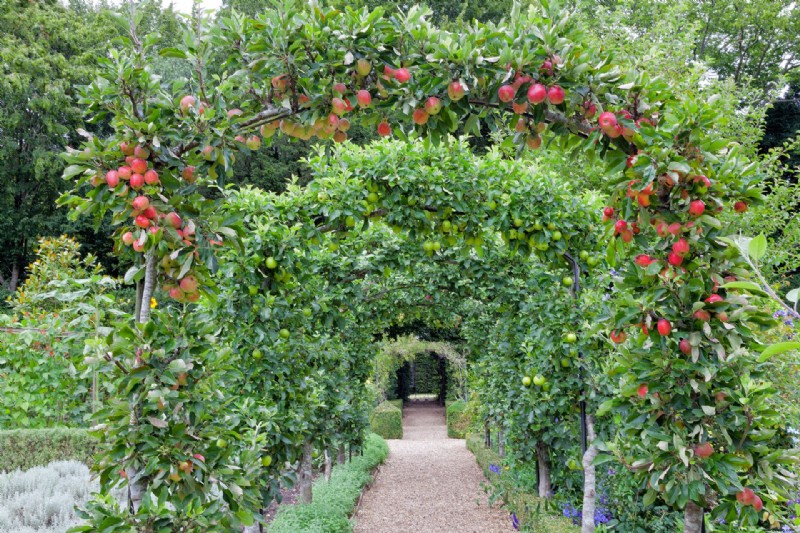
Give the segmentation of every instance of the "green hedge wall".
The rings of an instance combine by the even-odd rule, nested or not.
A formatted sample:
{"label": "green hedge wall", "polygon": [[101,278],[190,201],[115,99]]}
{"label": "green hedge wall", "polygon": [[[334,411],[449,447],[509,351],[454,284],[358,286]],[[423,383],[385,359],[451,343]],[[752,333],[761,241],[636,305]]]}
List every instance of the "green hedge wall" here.
{"label": "green hedge wall", "polygon": [[0,430],[0,472],[12,471],[18,469],[26,470],[35,466],[43,466],[57,460],[76,460],[89,465],[92,461],[97,441],[84,429],[56,428],[54,429],[26,429]]}
{"label": "green hedge wall", "polygon": [[466,437],[466,433],[471,424],[471,420],[466,412],[467,408],[467,403],[461,400],[456,401],[447,402],[446,412],[447,430],[448,437],[462,439]]}
{"label": "green hedge wall", "polygon": [[386,439],[402,439],[403,432],[402,427],[402,411],[395,406],[388,402],[383,402],[374,409],[370,417],[370,424],[372,432]]}
{"label": "green hedge wall", "polygon": [[419,394],[439,394],[441,379],[439,373],[439,357],[426,353],[417,356],[414,361],[414,393]]}
{"label": "green hedge wall", "polygon": [[353,529],[352,521],[348,519],[365,485],[370,482],[372,470],[385,460],[389,452],[386,442],[376,434],[369,434],[366,439],[363,456],[354,456],[347,464],[334,466],[330,481],[326,482],[323,476],[314,483],[312,503],[287,506],[281,507],[273,522],[268,525],[268,533],[350,533]]}
{"label": "green hedge wall", "polygon": [[403,407],[403,400],[401,399],[393,399],[391,400],[387,400],[387,404],[388,403],[396,407],[402,411]]}

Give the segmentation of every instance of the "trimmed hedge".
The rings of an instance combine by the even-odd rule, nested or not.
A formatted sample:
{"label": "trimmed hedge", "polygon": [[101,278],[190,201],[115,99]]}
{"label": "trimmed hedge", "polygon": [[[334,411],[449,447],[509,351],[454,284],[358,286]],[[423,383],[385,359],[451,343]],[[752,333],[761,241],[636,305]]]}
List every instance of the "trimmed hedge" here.
{"label": "trimmed hedge", "polygon": [[[477,462],[510,512],[516,514],[520,524],[520,529],[526,531],[535,531],[539,533],[578,533],[581,529],[576,526],[568,519],[551,511],[546,501],[531,493],[525,492],[515,485],[510,475],[506,474],[503,466],[503,459],[495,451],[485,447],[481,436],[472,433],[467,435],[466,442],[467,447],[475,456]],[[490,471],[490,466],[498,467],[499,472]]]}
{"label": "trimmed hedge", "polygon": [[449,438],[464,439],[472,421],[466,412],[467,408],[467,402],[460,400],[451,402],[447,402],[446,412],[447,432]]}
{"label": "trimmed hedge", "polygon": [[43,466],[55,461],[75,460],[90,465],[94,454],[97,443],[96,439],[90,436],[86,429],[63,428],[54,428],[50,429],[24,429],[0,430],[0,472],[13,471],[17,469],[26,470],[36,466]]}
{"label": "trimmed hedge", "polygon": [[392,404],[388,402],[383,402],[374,409],[370,417],[370,424],[372,432],[386,439],[402,439],[403,434],[402,423],[402,411]]}
{"label": "trimmed hedge", "polygon": [[403,400],[401,399],[395,399],[391,400],[387,400],[387,403],[393,405],[402,411],[403,407]]}
{"label": "trimmed hedge", "polygon": [[284,506],[280,508],[274,520],[267,527],[269,533],[348,533],[353,531],[353,524],[349,517],[365,485],[371,482],[371,471],[385,460],[389,452],[386,442],[379,435],[371,434],[366,437],[363,455],[354,457],[344,465],[334,465],[330,481],[325,481],[323,476],[314,483],[312,503]]}

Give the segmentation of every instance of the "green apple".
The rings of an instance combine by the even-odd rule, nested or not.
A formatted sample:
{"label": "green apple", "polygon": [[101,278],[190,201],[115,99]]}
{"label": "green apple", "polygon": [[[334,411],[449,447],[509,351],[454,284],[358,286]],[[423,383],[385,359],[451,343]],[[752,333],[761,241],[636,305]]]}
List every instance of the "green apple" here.
{"label": "green apple", "polygon": [[309,317],[312,315],[312,310],[309,308],[304,308],[303,311],[302,310],[304,316]]}
{"label": "green apple", "polygon": [[564,276],[561,281],[562,285],[566,287],[570,287],[572,286],[574,282],[573,278],[569,276]]}
{"label": "green apple", "polygon": [[368,194],[367,198],[367,202],[371,204],[375,204],[377,203],[379,199],[378,195],[374,192],[372,192]]}
{"label": "green apple", "polygon": [[278,265],[278,264],[276,260],[272,257],[268,257],[265,262],[266,267],[271,270],[277,269]]}
{"label": "green apple", "polygon": [[551,237],[552,240],[557,241],[561,240],[562,236],[561,232],[559,231],[554,231]]}
{"label": "green apple", "polygon": [[579,255],[580,259],[584,261],[588,260],[589,258],[589,252],[585,250],[582,250]]}
{"label": "green apple", "polygon": [[262,466],[267,467],[269,467],[272,463],[272,459],[271,455],[267,455],[263,457],[262,458]]}
{"label": "green apple", "polygon": [[532,381],[530,377],[528,376],[524,376],[522,379],[522,384],[524,387],[528,387],[530,386]]}
{"label": "green apple", "polygon": [[563,340],[569,344],[573,344],[577,342],[577,337],[575,333],[569,333],[565,334],[565,339]]}
{"label": "green apple", "polygon": [[551,222],[547,224],[547,226],[548,230],[552,231],[556,230],[556,224],[552,222]]}
{"label": "green apple", "polygon": [[588,266],[593,267],[597,265],[598,264],[598,260],[595,256],[591,256],[587,261]]}
{"label": "green apple", "polygon": [[513,220],[513,222],[514,226],[518,227],[518,228],[522,226],[524,222],[521,218],[515,217]]}
{"label": "green apple", "polygon": [[565,357],[561,359],[561,365],[563,368],[567,368],[571,366],[571,362],[570,359]]}
{"label": "green apple", "polygon": [[249,286],[248,289],[249,294],[252,296],[254,296],[258,294],[258,290],[259,290],[257,286]]}
{"label": "green apple", "polygon": [[284,328],[281,328],[279,332],[280,337],[284,339],[288,339],[290,337],[290,333],[288,329]]}
{"label": "green apple", "polygon": [[546,379],[541,374],[537,374],[533,379],[533,381],[534,385],[542,387],[546,382]]}
{"label": "green apple", "polygon": [[219,438],[216,442],[217,447],[221,449],[223,449],[227,448],[228,444],[226,440],[222,438]]}
{"label": "green apple", "polygon": [[355,227],[356,222],[354,217],[352,216],[347,216],[345,220],[346,227],[351,228]]}
{"label": "green apple", "polygon": [[263,355],[260,349],[254,349],[252,353],[252,357],[257,360],[261,359]]}

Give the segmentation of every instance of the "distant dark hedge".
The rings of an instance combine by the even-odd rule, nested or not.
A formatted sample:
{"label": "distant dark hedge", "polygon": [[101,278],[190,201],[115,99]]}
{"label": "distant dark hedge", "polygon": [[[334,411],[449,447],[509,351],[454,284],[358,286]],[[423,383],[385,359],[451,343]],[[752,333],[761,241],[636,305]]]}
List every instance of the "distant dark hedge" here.
{"label": "distant dark hedge", "polygon": [[84,429],[56,428],[54,429],[26,429],[0,430],[0,472],[12,471],[18,469],[26,470],[35,466],[44,466],[54,461],[65,460],[73,460],[82,462],[89,465],[92,461],[97,441]]}

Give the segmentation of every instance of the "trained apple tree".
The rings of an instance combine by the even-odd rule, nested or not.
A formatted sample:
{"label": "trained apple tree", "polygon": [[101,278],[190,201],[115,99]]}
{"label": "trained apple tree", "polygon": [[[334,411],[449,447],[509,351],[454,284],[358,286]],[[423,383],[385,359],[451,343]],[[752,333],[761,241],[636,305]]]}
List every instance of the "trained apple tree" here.
{"label": "trained apple tree", "polygon": [[[608,260],[624,272],[618,287],[624,299],[613,316],[614,338],[621,343],[632,325],[639,324],[644,336],[626,344],[615,372],[624,376],[620,398],[634,398],[630,427],[647,435],[630,468],[648,471],[652,495],[686,511],[686,531],[698,531],[703,508],[715,505],[715,512],[730,518],[744,507],[743,520],[757,521],[764,507],[773,511],[790,476],[768,467],[796,459],[764,444],[772,417],[762,401],[749,401],[769,390],[759,379],[752,328],[767,319],[746,303],[747,271],[723,240],[725,229],[714,214],[723,209],[743,210],[760,199],[758,168],[739,154],[736,145],[715,135],[714,124],[720,119],[713,104],[671,92],[668,82],[621,70],[599,47],[587,42],[568,13],[544,2],[497,25],[476,24],[469,34],[455,35],[429,25],[423,8],[386,18],[381,10],[341,12],[285,0],[254,20],[234,15],[213,25],[201,21],[180,47],[162,53],[184,61],[192,77],[184,83],[165,84],[148,68],[153,41],[130,32],[129,49],[100,60],[104,76],[85,90],[82,101],[93,120],[108,119],[114,133],[106,137],[88,137],[82,148],[68,151],[66,176],[76,187],[62,202],[81,214],[111,214],[119,253],[130,256],[135,266],[127,278],[142,279],[137,317],[145,334],[168,327],[150,317],[150,298],[159,286],[180,304],[214,297],[212,272],[218,268],[218,248],[239,245],[240,220],[226,212],[212,193],[216,178],[229,171],[238,151],[255,149],[278,132],[294,137],[345,140],[352,121],[374,125],[381,136],[424,136],[435,144],[457,128],[479,134],[482,127],[509,134],[516,147],[539,149],[545,140],[553,148],[591,153],[606,169],[612,196],[606,209]],[[351,167],[337,188],[294,195],[305,202],[282,207],[288,224],[270,236],[292,237],[292,248],[273,241],[264,242],[266,279],[293,284],[293,267],[303,264],[309,246],[327,226],[346,230],[378,215],[414,236],[434,228],[444,235],[459,227],[465,245],[481,248],[484,230],[501,233],[511,249],[566,267],[572,240],[585,228],[545,224],[546,214],[520,202],[512,182],[495,195],[460,196],[449,191],[461,180],[435,184],[425,197],[407,196],[404,189],[411,175],[388,168],[373,176]],[[215,482],[184,490],[191,481],[180,476],[168,489],[160,484],[166,454],[141,443],[142,425],[164,430],[163,439],[195,435],[178,412],[153,424],[148,405],[166,367],[180,358],[187,366],[200,366],[205,350],[182,349],[171,353],[132,335],[120,337],[109,363],[133,413],[128,423],[104,427],[115,460],[130,468],[131,513],[98,511],[88,531],[110,520],[122,529],[154,530],[174,512],[186,531],[253,521],[245,509],[234,518],[218,501],[220,488],[227,506],[246,489],[219,477],[228,467],[209,465]],[[586,449],[587,498],[593,498],[595,442]],[[264,329],[270,337],[289,341],[292,330],[267,318]],[[323,199],[345,193],[352,210],[326,210]],[[187,378],[186,394],[197,395],[213,375],[201,374],[202,379]],[[423,252],[439,254],[444,240],[425,240]],[[243,448],[236,467],[245,470],[256,459]],[[588,261],[571,254],[573,271],[588,271]],[[206,68],[212,62],[223,65],[223,73],[211,79]],[[583,531],[593,531],[593,515],[584,512]],[[297,320],[297,308],[287,308],[285,320]],[[475,170],[465,166],[460,175],[467,181]],[[196,502],[187,507],[174,505],[184,497]],[[192,320],[191,305],[179,322]],[[727,396],[717,411],[720,387]],[[750,486],[768,490],[757,497]],[[272,290],[262,282],[257,294]],[[355,180],[366,185],[353,192]],[[738,507],[729,497],[739,493]],[[539,191],[545,205],[549,192]]]}

